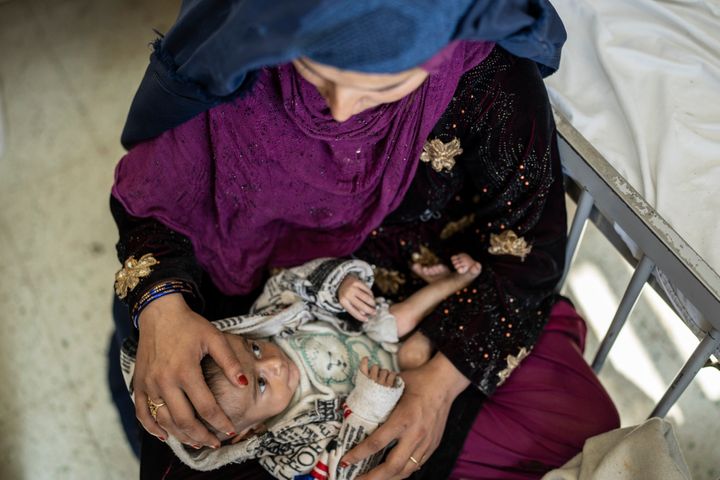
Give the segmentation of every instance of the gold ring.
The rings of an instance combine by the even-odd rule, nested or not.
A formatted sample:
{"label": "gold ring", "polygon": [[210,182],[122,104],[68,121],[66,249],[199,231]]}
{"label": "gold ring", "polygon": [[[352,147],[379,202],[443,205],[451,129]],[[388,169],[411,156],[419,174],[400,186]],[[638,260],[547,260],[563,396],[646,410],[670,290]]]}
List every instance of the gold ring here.
{"label": "gold ring", "polygon": [[147,400],[147,404],[149,408],[151,415],[156,422],[157,420],[157,415],[158,411],[161,407],[166,405],[166,403],[162,402],[162,399],[159,404],[154,402],[149,398]]}
{"label": "gold ring", "polygon": [[410,456],[409,459],[411,461],[417,465],[418,467],[419,465],[418,459],[417,461],[413,456]]}

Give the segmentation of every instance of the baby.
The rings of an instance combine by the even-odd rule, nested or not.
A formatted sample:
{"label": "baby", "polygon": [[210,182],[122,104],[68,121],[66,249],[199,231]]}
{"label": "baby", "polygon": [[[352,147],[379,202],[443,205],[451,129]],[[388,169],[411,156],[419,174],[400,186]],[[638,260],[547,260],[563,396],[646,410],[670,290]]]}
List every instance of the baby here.
{"label": "baby", "polygon": [[[285,270],[270,279],[248,315],[221,320],[214,323],[224,333],[243,368],[238,387],[232,384],[208,355],[201,364],[209,387],[239,433],[230,439],[220,432],[215,432],[224,441],[220,449],[189,450],[171,437],[168,442],[180,459],[194,469],[210,470],[227,463],[257,458],[266,470],[278,478],[300,478],[314,470],[321,478],[350,479],[377,463],[378,457],[341,469],[338,464],[342,455],[384,422],[402,394],[403,384],[397,373],[397,357],[406,357],[417,365],[430,357],[430,346],[422,341],[409,341],[396,356],[398,339],[412,332],[420,321],[445,298],[469,284],[481,272],[480,264],[464,253],[453,257],[454,271],[433,272],[432,282],[401,302],[390,305],[382,298],[375,298],[371,290],[372,270],[367,263],[356,260],[318,259],[301,266]],[[359,322],[346,318],[348,313]]]}

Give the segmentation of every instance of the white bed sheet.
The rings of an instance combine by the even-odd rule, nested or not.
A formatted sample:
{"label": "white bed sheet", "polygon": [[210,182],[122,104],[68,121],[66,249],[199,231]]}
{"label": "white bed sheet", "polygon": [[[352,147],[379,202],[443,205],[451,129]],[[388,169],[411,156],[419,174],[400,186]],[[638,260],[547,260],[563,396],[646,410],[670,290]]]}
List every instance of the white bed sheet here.
{"label": "white bed sheet", "polygon": [[546,81],[553,103],[571,122],[644,197],[716,272],[720,272],[720,133],[720,0],[552,0],[568,31],[568,41],[564,49],[560,70]]}

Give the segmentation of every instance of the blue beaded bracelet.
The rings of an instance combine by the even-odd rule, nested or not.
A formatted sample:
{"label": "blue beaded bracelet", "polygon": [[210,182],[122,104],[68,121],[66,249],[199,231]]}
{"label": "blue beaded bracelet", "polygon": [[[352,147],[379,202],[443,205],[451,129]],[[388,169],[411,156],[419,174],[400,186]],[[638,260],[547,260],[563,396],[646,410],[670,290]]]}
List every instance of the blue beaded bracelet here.
{"label": "blue beaded bracelet", "polygon": [[187,293],[192,294],[194,289],[184,282],[176,280],[174,280],[155,285],[144,293],[132,310],[132,320],[136,329],[139,328],[138,325],[139,316],[143,309],[153,301],[164,296],[175,293]]}

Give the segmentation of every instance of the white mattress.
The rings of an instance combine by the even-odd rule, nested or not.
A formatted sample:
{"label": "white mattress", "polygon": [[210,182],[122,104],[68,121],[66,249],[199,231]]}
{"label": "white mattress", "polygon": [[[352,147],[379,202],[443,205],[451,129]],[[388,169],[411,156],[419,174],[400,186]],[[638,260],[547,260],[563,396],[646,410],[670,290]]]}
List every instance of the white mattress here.
{"label": "white mattress", "polygon": [[720,135],[720,0],[552,0],[568,29],[568,41],[564,49],[560,71],[547,80],[552,102],[571,122],[644,197],[716,272],[720,272]]}

